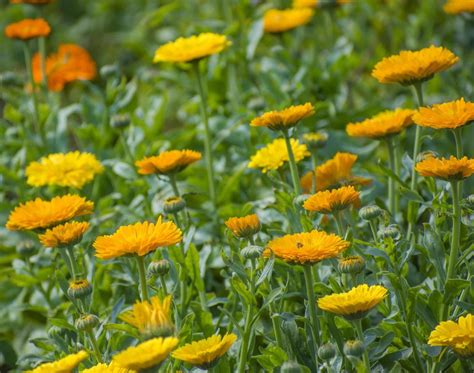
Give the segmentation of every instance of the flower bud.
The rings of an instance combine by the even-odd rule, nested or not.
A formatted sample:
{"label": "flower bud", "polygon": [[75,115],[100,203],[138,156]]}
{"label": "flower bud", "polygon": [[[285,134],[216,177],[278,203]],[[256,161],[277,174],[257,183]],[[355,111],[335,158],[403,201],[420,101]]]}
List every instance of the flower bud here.
{"label": "flower bud", "polygon": [[381,228],[378,232],[378,236],[382,238],[391,238],[395,240],[399,240],[401,238],[401,234],[399,226],[396,224],[392,224],[388,226]]}
{"label": "flower bud", "polygon": [[111,78],[115,76],[118,76],[119,72],[119,69],[117,65],[113,64],[108,64],[110,65],[105,65],[101,67],[100,71],[100,75],[105,79]]}
{"label": "flower bud", "polygon": [[80,318],[76,320],[75,325],[78,330],[83,331],[90,331],[99,324],[100,321],[98,317],[92,314],[85,314],[78,317]]}
{"label": "flower bud", "polygon": [[465,201],[468,207],[473,208],[474,208],[474,194],[472,194],[467,197],[466,197]]}
{"label": "flower bud", "polygon": [[322,148],[326,145],[329,136],[327,132],[322,130],[316,132],[304,134],[302,138],[303,141],[310,149],[315,150]]}
{"label": "flower bud", "polygon": [[114,128],[119,129],[127,127],[130,123],[131,122],[130,117],[129,115],[125,113],[126,114],[118,114],[114,115],[111,119],[111,126]]}
{"label": "flower bud", "polygon": [[32,256],[35,252],[35,246],[32,240],[26,240],[20,242],[17,247],[17,252],[23,257],[28,257]]}
{"label": "flower bud", "polygon": [[181,197],[173,196],[174,197],[167,198],[164,202],[163,209],[165,213],[169,214],[173,214],[177,213],[181,211],[185,208],[186,204],[185,202]]}
{"label": "flower bud", "polygon": [[347,356],[351,356],[358,357],[362,356],[365,350],[365,348],[363,342],[359,340],[348,340],[344,345],[343,351]]}
{"label": "flower bud", "polygon": [[90,283],[89,283],[87,279],[81,279],[77,280],[74,280],[70,282],[69,287],[67,292],[69,297],[73,299],[83,299],[90,295],[92,292],[92,287]]}
{"label": "flower bud", "polygon": [[242,256],[246,259],[256,259],[260,257],[263,251],[263,248],[259,246],[253,245],[249,245],[241,250]]}
{"label": "flower bud", "polygon": [[327,343],[322,345],[321,345],[318,350],[318,355],[320,359],[329,361],[330,360],[336,356],[336,350],[335,346],[331,343]]}
{"label": "flower bud", "polygon": [[167,275],[170,269],[170,264],[168,260],[164,259],[160,260],[151,262],[148,268],[149,273],[152,275],[159,276],[163,276]]}
{"label": "flower bud", "polygon": [[438,153],[430,150],[426,151],[424,151],[419,153],[416,158],[416,162],[418,163],[429,158],[437,157],[439,156]]}
{"label": "flower bud", "polygon": [[365,266],[365,260],[360,256],[351,256],[344,258],[340,259],[338,264],[338,268],[341,273],[353,274],[357,274],[364,270]]}
{"label": "flower bud", "polygon": [[359,216],[364,220],[368,221],[373,220],[382,215],[384,210],[379,207],[380,206],[374,205],[363,206],[359,211]]}
{"label": "flower bud", "polygon": [[281,366],[280,371],[282,373],[302,373],[303,371],[302,367],[296,362],[294,361],[287,361]]}

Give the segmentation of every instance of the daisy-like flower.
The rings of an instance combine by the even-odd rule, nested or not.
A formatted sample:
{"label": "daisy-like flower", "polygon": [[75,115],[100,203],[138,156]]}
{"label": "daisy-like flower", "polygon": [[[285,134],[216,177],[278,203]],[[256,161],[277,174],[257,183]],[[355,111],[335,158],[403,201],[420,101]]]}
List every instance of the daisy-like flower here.
{"label": "daisy-like flower", "polygon": [[[263,148],[259,149],[251,158],[248,167],[251,168],[260,168],[264,174],[265,173],[270,170],[275,170],[281,167],[284,163],[289,161],[288,151],[284,139],[275,139],[274,141]],[[310,156],[310,152],[305,144],[300,144],[298,140],[292,138],[290,141],[296,163],[300,161],[306,157]]]}
{"label": "daisy-like flower", "polygon": [[219,53],[232,44],[225,35],[223,35],[212,33],[201,33],[201,34],[185,38],[181,37],[160,47],[156,50],[153,62],[165,62],[180,63],[196,61],[214,54]]}
{"label": "daisy-like flower", "polygon": [[81,189],[87,183],[93,180],[96,174],[102,173],[104,169],[102,165],[92,153],[82,153],[77,151],[66,153],[54,153],[42,158],[39,162],[31,162],[26,169],[27,184],[37,187],[48,185],[55,185],[63,187],[71,187]]}
{"label": "daisy-like flower", "polygon": [[352,186],[345,186],[337,189],[321,191],[311,196],[304,202],[303,206],[306,210],[316,212],[329,214],[330,213],[335,213],[345,209],[351,205],[359,205],[360,203],[359,192]]}
{"label": "daisy-like flower", "polygon": [[316,8],[320,2],[319,0],[293,0],[292,7],[295,8]]}
{"label": "daisy-like flower", "polygon": [[256,127],[266,127],[272,130],[285,130],[295,126],[301,120],[310,116],[314,114],[314,108],[311,103],[307,103],[302,105],[291,106],[280,111],[273,111],[267,112],[251,121],[250,125]]}
{"label": "daisy-like flower", "polygon": [[141,222],[130,225],[120,227],[114,234],[97,237],[93,245],[96,251],[96,257],[103,259],[109,259],[118,257],[129,254],[134,254],[139,256],[143,256],[155,250],[159,247],[163,247],[173,245],[181,241],[182,237],[182,232],[172,221],[162,222],[161,215],[155,224],[147,222]]}
{"label": "daisy-like flower", "polygon": [[27,40],[40,37],[45,37],[49,35],[51,31],[50,25],[42,17],[37,19],[25,19],[8,25],[5,29],[5,34],[8,38],[24,40]]}
{"label": "daisy-like flower", "polygon": [[168,337],[166,338],[155,338],[139,344],[136,346],[130,347],[114,356],[112,360],[113,363],[125,368],[138,371],[156,367],[164,361],[180,341],[174,337]]}
{"label": "daisy-like flower", "polygon": [[473,13],[474,11],[474,1],[470,0],[448,0],[443,7],[444,11],[449,14],[457,14],[465,12],[468,12]]}
{"label": "daisy-like flower", "polygon": [[316,172],[316,190],[319,191],[339,187],[345,185],[365,185],[370,184],[371,180],[369,179],[352,175],[352,169],[357,159],[357,155],[349,153],[344,153],[338,152],[333,158],[320,165],[316,169],[305,174],[300,181],[304,192],[307,193],[311,191],[313,180],[313,172]]}
{"label": "daisy-like flower", "polygon": [[313,16],[314,12],[312,8],[293,8],[291,9],[283,9],[285,10],[271,9],[266,11],[263,17],[264,31],[270,33],[278,33],[290,30],[303,25],[309,22]]}
{"label": "daisy-like flower", "polygon": [[349,242],[334,234],[329,234],[323,231],[314,231],[286,235],[282,237],[274,239],[268,243],[263,255],[268,257],[272,253],[278,258],[292,264],[307,264],[311,265],[323,260],[336,257],[350,246]]}
{"label": "daisy-like flower", "polygon": [[84,360],[88,357],[88,353],[85,351],[80,351],[77,353],[68,355],[61,359],[53,362],[47,363],[42,364],[32,370],[26,371],[26,373],[60,373],[71,372]]}
{"label": "daisy-like flower", "polygon": [[344,317],[350,320],[356,320],[362,318],[371,310],[375,307],[386,297],[388,292],[386,288],[380,285],[368,286],[366,283],[353,288],[350,291],[342,293],[329,295],[323,297],[318,300],[318,305],[321,309]]}
{"label": "daisy-like flower", "polygon": [[81,373],[136,373],[137,371],[126,368],[114,363],[108,364],[100,363],[90,368],[82,370]]}
{"label": "daisy-like flower", "polygon": [[232,217],[227,220],[225,224],[230,231],[238,238],[245,238],[250,237],[259,232],[261,227],[259,219],[256,214],[253,214],[242,217]]}
{"label": "daisy-like flower", "polygon": [[138,173],[143,175],[154,174],[161,174],[165,175],[178,173],[191,164],[200,160],[202,156],[200,152],[189,150],[173,150],[160,153],[158,156],[146,157],[135,163],[138,168]]}
{"label": "daisy-like flower", "polygon": [[470,358],[474,357],[474,315],[468,314],[465,316],[461,316],[456,323],[450,320],[441,322],[431,333],[428,340],[428,344],[432,346],[446,346],[451,348],[455,353],[464,358]]}
{"label": "daisy-like flower", "polygon": [[461,127],[474,121],[474,103],[470,102],[465,102],[463,97],[460,99],[455,101],[434,105],[430,107],[422,107],[413,115],[413,121],[418,125],[435,129],[454,129]]}
{"label": "daisy-like flower", "polygon": [[201,369],[209,369],[216,365],[219,358],[223,356],[237,339],[236,334],[230,333],[232,334],[227,334],[222,337],[218,335],[214,335],[209,338],[189,343],[179,348],[172,353],[172,356],[177,359],[198,367]]}
{"label": "daisy-like flower", "polygon": [[421,175],[427,177],[432,177],[447,180],[461,180],[467,178],[473,174],[474,174],[474,159],[470,159],[466,157],[459,159],[453,156],[448,159],[442,158],[429,157],[422,161],[416,164],[416,171]]}
{"label": "daisy-like flower", "polygon": [[[97,73],[96,64],[88,52],[83,48],[74,44],[61,44],[58,48],[57,52],[47,56],[45,64],[45,71],[49,90],[57,92],[63,90],[66,85],[78,80],[90,80],[94,79]],[[41,66],[41,59],[38,52],[33,56],[32,63],[33,78],[36,83],[43,82],[43,72]]]}
{"label": "daisy-like flower", "polygon": [[79,216],[91,214],[93,211],[94,204],[82,197],[68,194],[68,195],[55,197],[49,201],[45,201],[40,198],[27,202],[18,206],[11,212],[6,225],[7,229],[12,230],[31,230],[51,227]]}
{"label": "daisy-like flower", "polygon": [[395,135],[399,133],[404,129],[413,123],[412,117],[415,112],[414,110],[406,109],[397,109],[392,111],[385,111],[361,122],[355,123],[349,123],[346,127],[346,131],[349,136],[356,137],[365,137],[375,139],[385,138],[386,137]]}
{"label": "daisy-like flower", "polygon": [[409,85],[414,83],[431,79],[435,73],[442,72],[458,62],[459,58],[446,48],[431,46],[417,51],[401,51],[398,55],[394,55],[386,58],[376,64],[372,72],[372,76],[377,79],[380,83],[399,83],[403,85]]}
{"label": "daisy-like flower", "polygon": [[138,302],[133,305],[132,310],[127,311],[120,315],[120,319],[138,329],[139,332],[147,338],[154,337],[167,337],[172,335],[174,331],[174,326],[171,317],[170,309],[171,307],[171,296],[169,295],[162,300],[156,296],[151,297],[149,301]]}
{"label": "daisy-like flower", "polygon": [[44,234],[39,235],[39,239],[42,244],[46,247],[54,248],[59,247],[65,246],[72,245],[79,242],[85,232],[86,232],[90,225],[88,222],[78,222],[74,221],[59,225],[47,230]]}

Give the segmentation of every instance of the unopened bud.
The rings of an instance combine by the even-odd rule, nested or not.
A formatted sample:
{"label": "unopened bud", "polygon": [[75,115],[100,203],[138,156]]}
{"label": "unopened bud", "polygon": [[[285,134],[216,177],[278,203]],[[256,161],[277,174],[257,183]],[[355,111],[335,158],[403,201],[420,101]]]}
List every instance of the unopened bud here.
{"label": "unopened bud", "polygon": [[401,234],[399,226],[395,224],[394,224],[389,225],[389,226],[381,228],[378,232],[379,237],[384,238],[391,238],[395,240],[399,240],[401,238]]}
{"label": "unopened bud", "polygon": [[343,258],[339,260],[338,267],[339,271],[343,273],[352,274],[357,274],[364,270],[365,266],[365,260],[360,256],[348,256],[350,257]]}
{"label": "unopened bud", "polygon": [[370,206],[365,206],[360,209],[359,212],[359,216],[363,219],[367,221],[373,220],[382,215],[384,210],[379,207],[380,206],[374,205],[368,205]]}
{"label": "unopened bud", "polygon": [[111,119],[111,126],[114,128],[119,129],[127,127],[130,123],[131,122],[130,117],[129,115],[125,113],[126,114],[118,114],[114,115]]}
{"label": "unopened bud", "polygon": [[88,280],[86,279],[81,279],[77,280],[74,280],[70,282],[68,290],[68,296],[73,299],[82,299],[88,296],[92,293],[92,287]]}
{"label": "unopened bud", "polygon": [[185,208],[186,204],[185,201],[180,197],[174,196],[169,198],[164,201],[163,209],[165,213],[170,214],[172,214],[177,213],[181,211]]}
{"label": "unopened bud", "polygon": [[294,361],[287,361],[281,366],[280,371],[282,373],[302,373],[303,371],[302,367],[296,362]]}
{"label": "unopened bud", "polygon": [[260,257],[263,251],[263,248],[259,246],[253,245],[249,245],[241,250],[242,256],[247,259],[256,259]]}
{"label": "unopened bud", "polygon": [[336,355],[336,350],[335,346],[331,343],[328,343],[321,345],[318,350],[318,355],[322,360],[326,360],[328,361],[335,357]]}
{"label": "unopened bud", "polygon": [[164,276],[169,273],[170,268],[170,264],[168,260],[164,259],[160,260],[151,262],[148,268],[149,273],[156,276]]}
{"label": "unopened bud", "polygon": [[86,314],[81,316],[76,320],[75,325],[78,330],[83,331],[90,331],[99,324],[100,321],[98,317],[92,314]]}
{"label": "unopened bud", "polygon": [[351,356],[358,357],[362,356],[365,350],[365,348],[363,342],[359,340],[348,340],[344,345],[343,351],[347,356]]}

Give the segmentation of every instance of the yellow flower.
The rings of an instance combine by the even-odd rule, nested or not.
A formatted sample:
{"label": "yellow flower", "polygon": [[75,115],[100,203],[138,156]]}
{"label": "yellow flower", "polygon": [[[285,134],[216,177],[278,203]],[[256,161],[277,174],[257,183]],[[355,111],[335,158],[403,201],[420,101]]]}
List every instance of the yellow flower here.
{"label": "yellow flower", "polygon": [[465,358],[470,358],[474,357],[474,315],[470,314],[459,318],[457,323],[450,320],[441,322],[431,333],[428,340],[428,344],[432,346],[447,346],[451,348],[459,355]]}
{"label": "yellow flower", "polygon": [[96,257],[103,259],[110,259],[129,254],[134,254],[139,256],[143,256],[160,247],[173,245],[181,241],[182,237],[182,232],[172,221],[163,222],[160,215],[156,224],[145,222],[141,222],[130,225],[120,227],[114,234],[97,237],[93,245],[96,250]]}
{"label": "yellow flower", "polygon": [[286,235],[282,237],[274,239],[268,243],[263,255],[267,257],[272,253],[278,258],[292,264],[313,264],[326,259],[337,257],[340,253],[348,248],[351,243],[334,234],[329,234],[323,231],[314,231]]}
{"label": "yellow flower", "polygon": [[81,188],[87,183],[93,180],[95,175],[103,172],[103,167],[93,154],[76,151],[67,153],[55,153],[42,158],[39,162],[34,162],[30,163],[26,170],[27,184],[37,187],[47,185],[55,185],[65,187]]}
{"label": "yellow flower", "polygon": [[372,181],[369,179],[352,175],[352,168],[357,159],[357,155],[349,153],[344,153],[338,152],[333,158],[320,165],[316,169],[305,174],[300,181],[303,189],[306,194],[312,190],[313,172],[316,172],[316,190],[319,191],[338,187],[342,185],[367,185]]}
{"label": "yellow flower", "polygon": [[61,359],[50,363],[45,363],[32,370],[26,371],[26,373],[67,373],[71,372],[84,360],[88,357],[88,353],[85,351],[80,351],[77,353],[68,355]]}
{"label": "yellow flower", "polygon": [[264,31],[270,33],[277,33],[287,31],[307,23],[310,21],[314,13],[313,9],[307,8],[294,8],[292,9],[287,9],[281,10],[275,9],[271,9],[265,12],[263,19],[264,25]]}
{"label": "yellow flower", "polygon": [[135,303],[132,309],[123,313],[120,317],[120,319],[138,329],[139,332],[147,337],[166,337],[171,335],[174,331],[174,326],[172,322],[170,313],[171,303],[171,296],[169,295],[162,300],[156,296],[150,298],[150,301],[145,300],[145,301]]}
{"label": "yellow flower", "polygon": [[250,125],[256,127],[266,127],[272,130],[285,130],[295,126],[301,120],[310,116],[314,114],[314,108],[311,103],[307,103],[302,105],[291,106],[287,108],[280,111],[273,111],[267,112],[251,121]]}
{"label": "yellow flower", "polygon": [[451,14],[458,14],[464,12],[474,12],[474,1],[470,0],[448,0],[445,4],[443,8],[446,13]]}
{"label": "yellow flower", "polygon": [[[261,168],[263,173],[265,173],[270,170],[275,170],[281,167],[284,163],[289,161],[288,153],[285,141],[284,139],[276,139],[265,147],[260,149],[252,156],[248,166],[250,168]],[[295,157],[295,161],[297,162],[311,155],[305,144],[300,144],[298,140],[294,139],[290,139],[291,146]]]}
{"label": "yellow flower", "polygon": [[452,155],[449,159],[430,157],[416,164],[416,170],[421,176],[438,178],[446,180],[459,180],[467,178],[473,174],[474,174],[474,159],[469,159],[465,157],[458,159]]}
{"label": "yellow flower", "polygon": [[42,18],[36,19],[24,19],[18,22],[13,23],[8,25],[5,29],[5,34],[8,38],[24,40],[27,40],[39,37],[45,37],[49,35],[51,31],[50,25]]}
{"label": "yellow flower", "polygon": [[223,35],[212,33],[201,33],[201,34],[185,38],[181,37],[174,41],[161,46],[156,50],[153,62],[171,62],[176,63],[189,62],[201,59],[220,52],[232,44],[225,35]]}
{"label": "yellow flower", "polygon": [[180,341],[174,337],[169,337],[165,338],[157,338],[151,339],[136,346],[130,347],[114,356],[112,362],[125,368],[139,371],[158,366],[161,363],[167,358],[169,354],[176,346]]}
{"label": "yellow flower", "polygon": [[227,227],[236,237],[240,238],[244,238],[252,236],[260,231],[260,222],[258,217],[256,214],[252,214],[242,217],[232,217],[228,219],[225,223]]}
{"label": "yellow flower", "polygon": [[215,365],[219,358],[223,356],[237,339],[237,335],[230,333],[232,334],[227,334],[222,337],[218,335],[214,335],[208,338],[189,343],[179,348],[172,353],[172,356],[177,359],[198,367],[201,369],[209,369]]}
{"label": "yellow flower", "polygon": [[371,118],[358,123],[349,123],[346,127],[346,131],[349,136],[356,137],[366,137],[374,139],[382,138],[400,133],[404,129],[413,123],[412,117],[415,112],[414,110],[404,109],[397,109],[393,111],[385,111],[378,114]]}
{"label": "yellow flower", "polygon": [[89,227],[89,222],[78,222],[74,221],[59,225],[47,230],[44,234],[39,235],[39,239],[43,246],[52,248],[70,245],[77,243],[82,237],[85,232]]}
{"label": "yellow flower", "polygon": [[114,363],[109,364],[109,365],[101,363],[98,364],[90,368],[82,370],[81,373],[136,373],[137,371],[122,367]]}
{"label": "yellow flower", "polygon": [[459,58],[446,48],[432,46],[416,51],[401,51],[398,55],[394,55],[384,59],[376,64],[372,72],[372,76],[377,79],[380,83],[398,83],[406,85],[430,79],[435,73],[443,71],[447,69],[458,62]]}
{"label": "yellow flower", "polygon": [[327,190],[318,192],[310,197],[305,201],[303,206],[306,210],[321,213],[334,213],[345,209],[351,205],[360,205],[359,193],[355,190],[353,186],[345,186],[337,189]]}
{"label": "yellow flower", "polygon": [[135,163],[138,168],[138,173],[143,175],[154,174],[163,174],[165,175],[177,173],[183,170],[191,164],[201,159],[201,153],[196,151],[188,150],[172,150],[160,153],[158,156],[146,157]]}
{"label": "yellow flower", "polygon": [[379,304],[386,296],[388,292],[387,289],[380,285],[368,286],[366,283],[353,288],[350,291],[342,293],[329,295],[323,297],[318,300],[318,306],[323,310],[343,316],[348,319],[353,320],[364,317],[368,312]]}
{"label": "yellow flower", "polygon": [[436,129],[454,129],[465,125],[473,121],[474,121],[474,103],[470,102],[465,102],[463,97],[459,100],[435,105],[431,107],[422,107],[413,115],[413,121],[418,125],[426,127],[430,127]]}
{"label": "yellow flower", "polygon": [[319,132],[304,133],[302,137],[304,143],[313,148],[323,147],[326,143],[329,137],[327,132],[323,131],[317,131]]}
{"label": "yellow flower", "polygon": [[295,8],[314,8],[318,6],[319,2],[319,0],[293,0],[292,7]]}
{"label": "yellow flower", "polygon": [[93,213],[94,204],[82,197],[68,194],[63,196],[54,197],[51,201],[45,201],[40,198],[21,204],[14,209],[10,214],[6,227],[10,230],[32,230],[40,228],[47,228],[61,223],[76,217]]}

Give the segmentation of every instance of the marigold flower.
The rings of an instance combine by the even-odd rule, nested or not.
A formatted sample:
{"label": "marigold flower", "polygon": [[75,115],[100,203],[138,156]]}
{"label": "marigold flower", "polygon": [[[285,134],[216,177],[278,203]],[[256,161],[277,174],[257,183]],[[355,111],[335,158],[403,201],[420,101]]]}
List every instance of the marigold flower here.
{"label": "marigold flower", "polygon": [[422,107],[413,115],[413,121],[418,125],[435,129],[455,129],[470,123],[470,122],[474,121],[474,103],[470,102],[465,102],[463,97],[460,100],[435,105],[428,107]]}
{"label": "marigold flower", "polygon": [[442,158],[429,157],[422,161],[416,164],[416,171],[421,175],[427,177],[432,177],[447,180],[459,180],[467,178],[474,173],[474,159],[469,159],[466,157],[459,159],[453,156],[448,159]]}
{"label": "marigold flower", "polygon": [[169,354],[176,346],[180,341],[174,337],[168,337],[166,338],[155,338],[139,344],[136,346],[130,347],[114,356],[112,362],[125,368],[139,371],[158,366],[161,363],[167,358]]}
{"label": "marigold flower", "polygon": [[359,319],[365,316],[368,312],[379,304],[386,296],[388,292],[386,288],[380,285],[368,286],[366,283],[353,288],[349,291],[343,293],[328,295],[323,297],[318,300],[318,305],[321,309],[344,317],[351,320]]}
{"label": "marigold flower", "polygon": [[271,9],[266,11],[263,17],[264,31],[270,33],[278,33],[290,30],[307,23],[310,21],[314,13],[313,9],[307,8],[293,8],[291,9],[283,9],[285,10]]}
{"label": "marigold flower", "polygon": [[96,257],[103,259],[109,259],[118,257],[129,254],[134,254],[139,256],[143,256],[160,247],[173,245],[181,241],[182,237],[182,232],[172,221],[162,222],[161,215],[155,224],[148,222],[141,222],[130,225],[120,227],[114,234],[97,237],[93,245],[96,251]]}
{"label": "marigold flower", "polygon": [[[261,168],[263,173],[265,173],[270,170],[275,170],[281,167],[284,163],[289,161],[288,151],[284,139],[275,139],[274,141],[263,148],[259,149],[251,158],[248,167],[251,168]],[[298,140],[292,138],[290,141],[296,163],[298,162],[306,157],[310,156],[310,152],[305,144],[300,144]]]}
{"label": "marigold flower", "polygon": [[398,134],[409,125],[413,124],[412,116],[415,112],[414,110],[406,109],[397,109],[392,111],[388,110],[380,113],[370,118],[358,123],[349,123],[346,127],[346,131],[349,136],[356,137],[366,137],[374,139],[378,139]]}
{"label": "marigold flower", "polygon": [[[97,73],[95,62],[84,48],[74,44],[61,44],[57,52],[47,56],[45,63],[45,70],[47,79],[48,87],[51,91],[62,91],[65,85],[77,80],[90,80],[94,79]],[[43,80],[43,73],[41,67],[40,55],[37,52],[33,57],[32,62],[33,78],[36,83],[41,83]]]}
{"label": "marigold flower", "polygon": [[68,194],[63,196],[58,196],[49,201],[45,201],[40,198],[27,202],[18,206],[11,212],[6,225],[7,229],[12,230],[32,230],[40,228],[47,228],[61,223],[79,216],[91,214],[93,211],[94,204],[82,197]]}
{"label": "marigold flower", "polygon": [[318,6],[319,2],[319,0],[293,0],[292,7],[295,8],[314,8]]}
{"label": "marigold flower", "polygon": [[134,162],[138,168],[138,173],[143,175],[154,174],[163,174],[165,175],[177,173],[183,170],[191,164],[200,160],[202,156],[200,152],[189,150],[173,150],[160,153],[158,156],[146,157],[141,160]]}
{"label": "marigold flower", "polygon": [[237,339],[236,334],[230,333],[232,334],[227,334],[222,337],[219,335],[214,335],[208,338],[189,343],[179,348],[172,353],[172,356],[177,359],[198,367],[201,369],[210,369],[217,363],[218,359],[226,353]]}
{"label": "marigold flower", "polygon": [[444,11],[449,14],[457,14],[465,12],[474,12],[474,2],[471,0],[448,0],[443,7]]}
{"label": "marigold flower", "polygon": [[37,187],[48,185],[55,185],[65,187],[71,187],[80,189],[87,183],[93,180],[96,174],[102,173],[104,169],[102,165],[92,153],[82,153],[78,151],[64,153],[54,153],[42,158],[39,162],[31,162],[26,169],[27,184]]}
{"label": "marigold flower", "polygon": [[336,189],[321,191],[311,196],[304,202],[303,206],[306,210],[321,213],[335,213],[345,209],[351,205],[359,205],[360,203],[359,192],[352,186],[346,186]]}
{"label": "marigold flower", "polygon": [[41,18],[36,19],[25,19],[8,25],[5,29],[5,34],[8,38],[24,40],[28,40],[33,38],[44,37],[48,36],[50,34],[51,30],[50,26],[47,21]]}
{"label": "marigold flower", "polygon": [[468,314],[465,316],[461,316],[456,323],[450,320],[441,322],[431,333],[428,340],[428,344],[432,346],[447,346],[453,349],[455,353],[465,358],[470,358],[474,357],[474,315]]}
{"label": "marigold flower", "polygon": [[310,116],[314,114],[314,106],[310,103],[306,103],[302,105],[291,106],[287,108],[280,111],[273,111],[267,112],[251,121],[250,125],[256,127],[266,127],[272,130],[285,130],[295,126],[301,120]]}
{"label": "marigold flower", "polygon": [[153,62],[170,62],[177,63],[190,62],[201,59],[220,52],[232,44],[225,35],[223,35],[212,33],[202,33],[200,34],[185,38],[181,37],[176,40],[161,46],[156,50]]}
{"label": "marigold flower", "polygon": [[112,362],[113,363],[109,364],[100,363],[90,368],[82,370],[81,373],[136,373],[137,371],[122,367],[121,366],[117,364]]}
{"label": "marigold flower", "polygon": [[77,353],[68,355],[61,359],[53,362],[41,364],[36,368],[25,372],[28,373],[58,373],[71,372],[84,360],[88,357],[88,353],[85,351],[80,351]]}
{"label": "marigold flower", "polygon": [[430,47],[415,51],[401,51],[398,55],[394,55],[386,58],[376,64],[372,72],[372,76],[377,79],[380,83],[399,83],[405,85],[409,85],[421,81],[429,80],[435,73],[443,71],[447,69],[458,62],[459,58],[446,48],[431,46]]}
{"label": "marigold flower", "polygon": [[292,264],[307,264],[311,265],[323,260],[336,257],[350,246],[349,242],[334,234],[329,234],[323,231],[314,231],[286,235],[282,237],[274,239],[268,243],[263,255],[268,257],[272,253],[278,258]]}
{"label": "marigold flower", "polygon": [[250,237],[259,232],[261,227],[259,219],[256,214],[253,214],[242,217],[232,217],[227,220],[225,224],[230,231],[238,238],[243,238]]}
{"label": "marigold flower", "polygon": [[149,302],[146,300],[141,302],[139,301],[133,305],[132,309],[123,313],[120,317],[120,319],[138,329],[139,332],[147,337],[166,337],[172,335],[174,328],[170,313],[171,303],[171,296],[169,295],[162,300],[156,296],[151,297]]}
{"label": "marigold flower", "polygon": [[54,248],[58,247],[71,245],[77,243],[82,237],[85,232],[86,232],[90,225],[88,222],[78,222],[74,221],[59,225],[58,225],[53,228],[49,229],[43,234],[39,235],[39,239],[42,244],[46,247]]}

